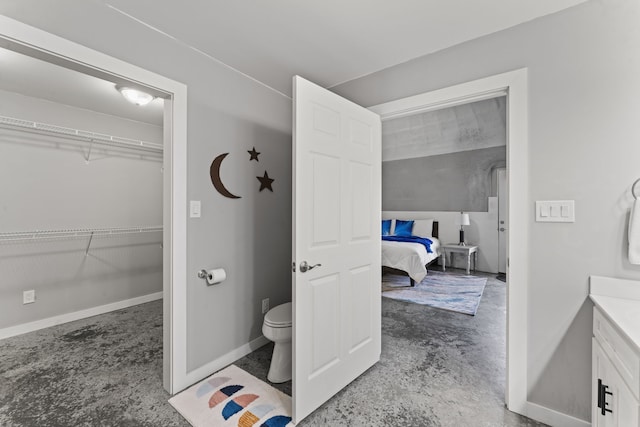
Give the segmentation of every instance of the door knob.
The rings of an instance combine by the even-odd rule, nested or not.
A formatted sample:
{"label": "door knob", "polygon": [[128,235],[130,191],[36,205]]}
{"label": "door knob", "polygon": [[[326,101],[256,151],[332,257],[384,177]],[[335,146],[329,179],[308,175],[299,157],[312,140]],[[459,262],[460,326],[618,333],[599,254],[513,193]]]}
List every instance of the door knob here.
{"label": "door knob", "polygon": [[322,265],[320,264],[316,264],[311,266],[310,267],[306,261],[304,261],[300,264],[299,268],[301,273],[304,273],[316,267],[320,267]]}
{"label": "door knob", "polygon": [[502,232],[506,230],[505,229],[504,227],[500,227],[502,228],[498,228],[500,229],[498,230]]}

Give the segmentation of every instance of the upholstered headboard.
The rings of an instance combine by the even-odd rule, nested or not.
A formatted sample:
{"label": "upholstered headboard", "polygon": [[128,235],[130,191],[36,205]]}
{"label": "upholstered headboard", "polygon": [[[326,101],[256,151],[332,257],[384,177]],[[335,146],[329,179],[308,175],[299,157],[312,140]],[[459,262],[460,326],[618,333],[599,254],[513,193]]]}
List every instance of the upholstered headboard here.
{"label": "upholstered headboard", "polygon": [[[413,231],[416,235],[424,237],[432,236],[439,239],[439,224],[437,220],[429,219],[417,219],[412,221],[415,222],[414,226]],[[387,219],[383,219],[383,226],[385,221],[391,221],[391,226],[387,231],[394,235],[395,231],[395,219],[385,218]],[[431,230],[428,230],[426,223],[431,222]],[[419,232],[416,228],[420,227]],[[417,223],[421,223],[420,225]]]}

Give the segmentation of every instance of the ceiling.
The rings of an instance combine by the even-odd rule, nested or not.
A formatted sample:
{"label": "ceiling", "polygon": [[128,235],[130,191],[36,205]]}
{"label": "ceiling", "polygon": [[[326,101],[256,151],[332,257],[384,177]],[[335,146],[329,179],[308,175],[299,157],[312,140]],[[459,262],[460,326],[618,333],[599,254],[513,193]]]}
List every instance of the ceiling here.
{"label": "ceiling", "polygon": [[482,149],[500,146],[506,146],[506,96],[498,97],[454,106],[390,119],[382,122],[382,138],[384,142],[382,149],[382,160],[386,161],[433,156],[457,152]]}
{"label": "ceiling", "polygon": [[[297,74],[328,88],[373,72],[579,4],[587,0],[347,0],[324,0],[320,1],[280,0],[263,1],[247,0],[192,0],[185,2],[166,0],[94,0],[82,5],[97,16],[109,10],[144,25],[150,31],[156,31],[231,67],[286,96],[291,96],[291,77]],[[149,123],[162,124],[162,100],[156,100],[153,105],[143,108],[125,103],[113,84],[6,50],[0,50],[0,88]],[[17,1],[7,1],[3,7],[10,15],[51,19],[55,4],[46,2],[34,9]]]}
{"label": "ceiling", "polygon": [[161,126],[163,117],[163,100],[157,99],[143,107],[132,104],[125,100],[115,87],[114,83],[110,82],[18,53],[6,49],[0,48],[0,89],[64,104],[151,124]]}
{"label": "ceiling", "polygon": [[326,0],[316,1],[282,0],[261,1],[249,0],[192,0],[185,2],[170,0],[99,0],[104,4],[213,57],[288,96],[291,92],[291,76],[298,74],[324,87],[330,87],[430,53],[522,23],[581,3],[586,0]]}

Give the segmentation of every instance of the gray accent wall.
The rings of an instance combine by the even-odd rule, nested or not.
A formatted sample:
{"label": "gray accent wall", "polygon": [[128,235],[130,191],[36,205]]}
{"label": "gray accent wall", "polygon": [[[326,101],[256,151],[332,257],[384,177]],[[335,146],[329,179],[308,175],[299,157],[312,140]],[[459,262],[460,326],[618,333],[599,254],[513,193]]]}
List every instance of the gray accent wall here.
{"label": "gray accent wall", "polygon": [[386,211],[453,211],[488,212],[488,197],[492,196],[492,176],[496,168],[506,167],[506,146],[499,146],[490,148],[471,150],[431,156],[382,162],[382,209]]}
{"label": "gray accent wall", "polygon": [[[245,346],[261,336],[262,321],[261,300],[269,296],[271,307],[291,300],[291,99],[239,73],[223,64],[116,11],[104,3],[67,0],[53,3],[34,0],[8,0],[0,3],[0,13],[46,31],[183,83],[188,86],[188,166],[187,187],[188,199],[202,201],[202,217],[187,220],[187,275],[183,284],[187,290],[187,368],[192,371]],[[218,154],[229,153],[222,167],[222,179],[229,190],[243,197],[234,200],[223,197],[213,189],[209,176],[209,165]],[[221,267],[227,270],[227,280],[218,286],[208,286],[196,276],[198,269]],[[267,190],[260,192],[257,177],[266,171],[274,180],[273,193]],[[254,146],[261,154],[259,163],[249,161],[248,151]]]}
{"label": "gray accent wall", "polygon": [[591,419],[591,363],[592,305],[588,298],[590,274],[640,280],[640,267],[628,263],[626,233],[629,211],[632,204],[631,185],[640,175],[640,129],[637,117],[640,106],[640,42],[640,2],[633,0],[601,0],[593,1],[390,68],[335,87],[336,92],[362,105],[370,106],[524,67],[528,68],[529,103],[528,107],[530,208],[533,213],[535,200],[575,200],[576,223],[529,223],[530,249],[527,265],[529,284],[527,339],[528,343],[527,366],[528,401],[583,420]]}

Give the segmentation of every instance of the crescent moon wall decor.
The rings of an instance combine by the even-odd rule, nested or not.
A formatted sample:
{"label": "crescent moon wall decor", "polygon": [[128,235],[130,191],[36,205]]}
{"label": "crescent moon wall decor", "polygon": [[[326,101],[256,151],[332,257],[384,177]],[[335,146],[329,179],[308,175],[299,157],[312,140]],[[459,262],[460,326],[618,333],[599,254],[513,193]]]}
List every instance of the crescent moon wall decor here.
{"label": "crescent moon wall decor", "polygon": [[224,185],[221,179],[220,174],[220,170],[221,164],[224,159],[229,153],[223,153],[215,158],[211,164],[210,169],[210,175],[211,181],[215,189],[222,195],[228,198],[235,199],[241,198],[241,196],[237,196],[231,193]]}

